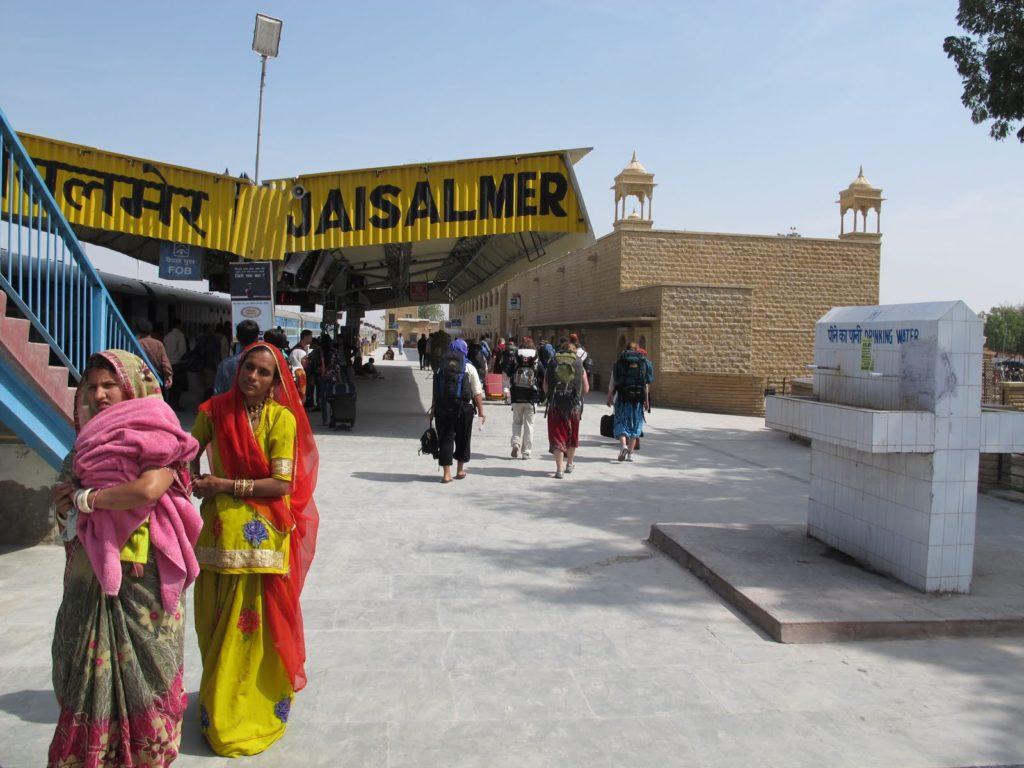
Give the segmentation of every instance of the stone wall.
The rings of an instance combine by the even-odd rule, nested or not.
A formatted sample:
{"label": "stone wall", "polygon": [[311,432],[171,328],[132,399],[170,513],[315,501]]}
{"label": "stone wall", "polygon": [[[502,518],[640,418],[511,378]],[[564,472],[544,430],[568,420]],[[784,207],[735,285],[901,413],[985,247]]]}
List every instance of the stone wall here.
{"label": "stone wall", "polygon": [[[848,240],[654,231],[615,231],[584,249],[513,277],[498,290],[451,305],[451,317],[463,319],[464,335],[518,333],[554,339],[577,331],[595,361],[602,389],[607,384],[607,373],[625,342],[642,338],[657,370],[654,392],[658,403],[734,413],[762,414],[764,383],[805,374],[812,357],[814,321],[834,306],[876,304],[878,299],[880,243]],[[478,328],[468,321],[481,311],[492,313],[490,328]],[[508,295],[520,293],[523,308],[506,312]]]}
{"label": "stone wall", "polygon": [[1001,404],[1007,406],[1020,410],[1024,410],[1024,383],[1020,382],[1002,382],[1000,386],[1001,395],[1000,400]]}
{"label": "stone wall", "polygon": [[752,321],[752,290],[746,287],[698,285],[671,285],[661,287],[660,337],[659,352],[661,366],[664,370],[732,374],[753,374],[751,329]]}
{"label": "stone wall", "polygon": [[27,545],[56,541],[56,525],[51,510],[51,490],[57,479],[57,472],[52,469],[30,447],[3,433],[0,443],[0,545]]}
{"label": "stone wall", "polygon": [[654,394],[654,406],[678,407],[718,413],[742,415],[764,415],[764,382],[761,377],[745,375],[715,374],[662,371],[656,378]]}
{"label": "stone wall", "polygon": [[797,376],[805,373],[804,365],[812,359],[814,321],[834,306],[878,304],[880,244],[833,239],[734,235],[730,234],[656,231],[617,233],[621,239],[623,289],[659,283],[684,283],[741,286],[751,289],[750,320],[751,342],[751,373],[767,377]]}

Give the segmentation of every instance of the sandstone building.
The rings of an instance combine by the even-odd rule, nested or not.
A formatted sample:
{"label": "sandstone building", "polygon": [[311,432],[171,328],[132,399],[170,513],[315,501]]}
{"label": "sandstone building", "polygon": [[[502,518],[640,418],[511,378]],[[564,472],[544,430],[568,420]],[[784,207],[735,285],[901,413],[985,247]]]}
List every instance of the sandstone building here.
{"label": "sandstone building", "polygon": [[[655,178],[636,159],[636,155],[614,181],[616,212],[613,231],[588,247],[499,283],[485,284],[476,296],[452,305],[450,317],[461,320],[463,336],[512,334],[555,339],[576,331],[595,360],[597,388],[605,389],[613,362],[628,340],[636,340],[647,350],[656,367],[655,404],[741,414],[764,414],[764,389],[807,374],[806,366],[812,361],[814,322],[832,306],[877,304],[879,296],[881,190],[871,186],[862,173],[840,195],[841,226],[839,239],[656,230],[651,212]],[[636,197],[641,211],[626,215],[626,200]],[[875,210],[874,232],[868,232],[868,213]],[[845,226],[848,212],[854,221],[851,230]]]}
{"label": "sandstone building", "polygon": [[384,344],[391,345],[395,344],[399,333],[403,335],[406,344],[414,347],[417,340],[421,334],[429,335],[441,327],[441,322],[418,317],[418,306],[408,306],[388,309],[385,312],[385,321]]}

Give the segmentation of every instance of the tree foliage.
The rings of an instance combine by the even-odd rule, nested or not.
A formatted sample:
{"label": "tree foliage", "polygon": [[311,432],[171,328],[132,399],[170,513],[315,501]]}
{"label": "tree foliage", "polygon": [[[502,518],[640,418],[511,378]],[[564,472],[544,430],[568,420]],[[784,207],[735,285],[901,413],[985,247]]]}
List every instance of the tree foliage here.
{"label": "tree foliage", "polygon": [[1006,305],[992,308],[988,313],[982,313],[985,324],[986,347],[1001,353],[1024,354],[1024,304],[1016,306]]}
{"label": "tree foliage", "polygon": [[[1003,139],[1016,127],[1014,122],[1024,120],[1024,0],[960,0],[956,21],[968,35],[947,37],[942,48],[954,63],[963,81],[962,103],[970,110],[972,122],[979,124],[991,120],[990,135],[997,140]],[[1024,144],[1024,125],[1016,133],[1017,138]]]}
{"label": "tree foliage", "polygon": [[427,304],[418,306],[418,314],[419,318],[439,322],[445,320],[445,314],[440,304]]}

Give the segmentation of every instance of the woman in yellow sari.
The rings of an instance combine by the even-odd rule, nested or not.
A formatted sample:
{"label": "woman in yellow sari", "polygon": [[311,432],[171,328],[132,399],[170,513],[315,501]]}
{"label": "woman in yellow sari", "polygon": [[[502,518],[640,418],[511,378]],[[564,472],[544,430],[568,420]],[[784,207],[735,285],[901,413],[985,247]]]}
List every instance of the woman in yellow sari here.
{"label": "woman in yellow sari", "polygon": [[202,502],[203,527],[196,550],[201,571],[195,589],[196,627],[204,665],[200,692],[200,725],[207,740],[216,753],[230,757],[261,753],[284,734],[294,694],[305,686],[305,652],[299,596],[314,551],[318,517],[312,498],[319,460],[307,417],[284,358],[274,346],[259,341],[242,352],[235,384],[229,391],[202,403],[192,434],[208,451],[211,474],[197,477],[192,486]]}

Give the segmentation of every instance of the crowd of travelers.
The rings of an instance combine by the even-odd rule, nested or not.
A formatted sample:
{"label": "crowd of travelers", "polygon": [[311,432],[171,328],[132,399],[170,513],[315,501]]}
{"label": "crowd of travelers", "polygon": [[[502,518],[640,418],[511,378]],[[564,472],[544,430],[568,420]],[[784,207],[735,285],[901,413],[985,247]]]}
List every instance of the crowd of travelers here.
{"label": "crowd of travelers", "polygon": [[[204,328],[191,339],[186,336],[179,321],[172,321],[167,332],[143,319],[135,322],[137,339],[163,383],[163,397],[175,412],[183,410],[183,395],[198,389],[193,399],[197,403],[227,391],[233,386],[242,351],[261,337],[259,326],[252,320],[241,321],[235,328],[233,344],[230,340],[230,326],[225,324]],[[262,333],[262,339],[280,350],[306,411],[320,411],[322,426],[349,429],[354,425],[358,378],[384,379],[369,352],[376,343],[376,335],[350,344],[342,334],[335,337],[325,333],[317,337],[311,330],[303,330],[293,346],[283,328],[277,327]]]}
{"label": "crowd of travelers", "polygon": [[[177,322],[166,332],[140,321],[136,331],[148,361],[121,349],[91,355],[74,399],[76,438],[52,497],[66,556],[63,596],[57,616],[52,651],[54,689],[60,709],[47,765],[170,765],[177,756],[188,699],[184,681],[185,595],[190,586],[202,667],[198,699],[198,727],[216,754],[231,757],[261,753],[284,735],[295,696],[307,683],[300,595],[317,546],[318,512],[313,499],[320,463],[308,413],[320,409],[324,425],[354,418],[355,378],[380,375],[358,342],[304,331],[293,346],[281,329],[261,330],[249,319],[235,326],[236,348],[231,350],[224,327],[206,329],[190,342]],[[440,331],[415,341],[424,369],[429,364],[434,389],[429,414],[436,431],[436,454],[446,484],[466,477],[474,422],[484,425],[488,381],[505,390],[513,412],[512,459],[530,459],[536,412],[543,405],[557,479],[574,472],[580,420],[594,362],[574,334],[553,343],[529,338],[463,341]],[[621,442],[620,460],[629,461],[642,432],[654,369],[644,353],[631,343],[613,366],[608,402],[615,407],[614,434]],[[197,381],[203,396],[191,431],[183,429],[174,408]]]}
{"label": "crowd of travelers", "polygon": [[[417,340],[421,369],[428,360],[434,377],[424,447],[436,456],[443,472],[442,483],[451,483],[453,462],[456,466],[455,480],[467,477],[465,466],[470,460],[472,433],[475,419],[482,428],[486,419],[483,403],[493,384],[512,408],[511,459],[528,459],[532,456],[535,417],[540,406],[547,423],[548,449],[555,462],[554,478],[562,479],[576,470],[575,456],[580,442],[580,420],[593,377],[594,361],[574,332],[554,343],[544,338],[535,343],[531,337],[497,339],[492,349],[489,335],[467,341],[440,331]],[[618,461],[633,461],[650,407],[654,368],[645,351],[631,341],[616,360],[610,373],[607,405],[613,408],[610,432],[620,443]]]}

